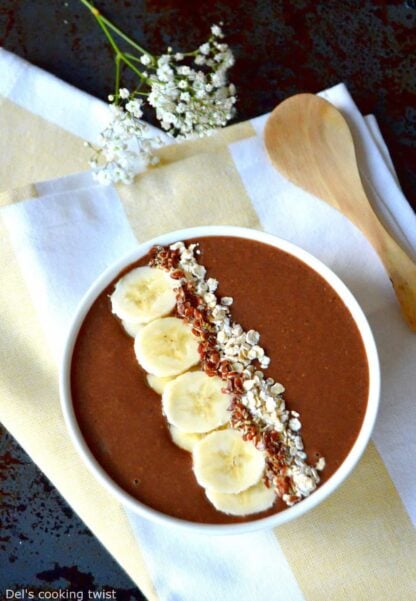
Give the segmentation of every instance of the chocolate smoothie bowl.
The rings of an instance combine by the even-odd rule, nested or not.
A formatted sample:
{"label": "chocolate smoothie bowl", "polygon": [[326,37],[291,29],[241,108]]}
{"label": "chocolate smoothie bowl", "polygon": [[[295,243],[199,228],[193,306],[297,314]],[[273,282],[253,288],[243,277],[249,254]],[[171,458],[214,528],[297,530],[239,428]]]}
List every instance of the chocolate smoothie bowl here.
{"label": "chocolate smoothie bowl", "polygon": [[349,291],[329,269],[298,247],[266,234],[241,228],[213,226],[175,232],[146,243],[101,276],[82,301],[68,338],[61,378],[61,396],[66,421],[77,448],[94,474],[128,507],[151,519],[214,533],[239,532],[278,525],[306,512],[333,491],[354,467],[368,442],[378,409],[379,369],[375,344],[364,315]]}

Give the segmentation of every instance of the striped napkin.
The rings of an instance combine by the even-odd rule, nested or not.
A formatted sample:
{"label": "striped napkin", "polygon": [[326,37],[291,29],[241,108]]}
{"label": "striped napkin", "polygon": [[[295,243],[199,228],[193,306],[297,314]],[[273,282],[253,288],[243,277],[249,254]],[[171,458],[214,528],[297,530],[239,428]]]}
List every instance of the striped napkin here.
{"label": "striped napkin", "polygon": [[[109,116],[105,105],[0,49],[0,119],[1,137],[0,254],[1,287],[0,292],[0,415],[2,422],[151,601],[295,601],[408,600],[416,597],[416,482],[413,463],[416,453],[416,369],[416,339],[403,322],[390,284],[377,256],[361,233],[338,212],[287,182],[269,165],[261,139],[266,116],[230,127],[210,138],[161,148],[159,166],[140,175],[134,185],[102,188],[84,171],[88,154],[81,139],[95,140]],[[298,244],[325,262],[346,282],[361,304],[374,331],[381,358],[383,385],[380,413],[373,438],[356,470],[328,500],[301,518],[278,529],[233,537],[208,537],[154,524],[126,511],[94,480],[78,457],[65,430],[58,399],[57,370],[69,322],[83,293],[104,268],[141,242],[170,230],[205,224],[229,224],[262,229]],[[409,253],[416,253],[416,220],[400,189],[389,155],[373,117],[362,118],[343,84],[321,93],[344,113],[353,130],[365,186],[383,218]]]}

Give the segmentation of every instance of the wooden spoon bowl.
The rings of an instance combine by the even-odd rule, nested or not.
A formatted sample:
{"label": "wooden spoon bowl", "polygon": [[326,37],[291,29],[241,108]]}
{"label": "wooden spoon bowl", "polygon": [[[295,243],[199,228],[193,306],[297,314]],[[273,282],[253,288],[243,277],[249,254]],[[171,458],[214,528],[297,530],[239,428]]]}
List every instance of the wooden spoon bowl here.
{"label": "wooden spoon bowl", "polygon": [[290,181],[336,208],[355,224],[364,234],[376,250],[388,273],[398,299],[404,317],[412,330],[416,331],[416,265],[387,231],[373,210],[365,192],[360,178],[352,136],[348,125],[341,113],[331,104],[325,100],[312,94],[299,94],[289,98],[276,107],[268,119],[265,129],[265,144],[270,159],[279,172]]}

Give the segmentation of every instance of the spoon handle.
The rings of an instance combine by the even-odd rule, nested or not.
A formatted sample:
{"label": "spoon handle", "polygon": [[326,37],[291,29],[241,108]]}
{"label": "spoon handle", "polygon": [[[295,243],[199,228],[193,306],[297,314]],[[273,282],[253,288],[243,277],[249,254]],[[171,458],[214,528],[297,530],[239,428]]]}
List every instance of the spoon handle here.
{"label": "spoon handle", "polygon": [[385,242],[385,246],[379,251],[379,255],[387,271],[400,305],[403,316],[412,330],[416,332],[416,265],[396,242],[389,235]]}
{"label": "spoon handle", "polygon": [[385,228],[376,215],[370,207],[368,200],[367,209],[363,211],[358,219],[350,215],[351,220],[362,230],[378,254],[388,274],[396,294],[404,318],[412,330],[416,332],[416,264],[406,253]]}

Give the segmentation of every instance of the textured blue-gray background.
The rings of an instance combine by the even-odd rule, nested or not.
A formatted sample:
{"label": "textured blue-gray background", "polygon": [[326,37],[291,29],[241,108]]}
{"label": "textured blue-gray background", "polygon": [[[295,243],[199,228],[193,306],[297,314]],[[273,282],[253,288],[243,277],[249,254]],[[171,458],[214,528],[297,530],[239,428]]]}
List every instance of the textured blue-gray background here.
{"label": "textured blue-gray background", "polygon": [[[342,81],[347,83],[361,110],[375,113],[392,154],[402,186],[412,205],[416,204],[416,0],[386,2],[370,0],[224,0],[205,2],[189,0],[105,0],[95,2],[103,13],[150,51],[157,54],[169,45],[178,50],[193,49],[206,40],[211,23],[223,21],[227,39],[238,60],[231,76],[238,89],[238,120],[250,118],[270,110],[282,99],[294,93],[305,91],[314,92]],[[142,595],[7,432],[0,428],[0,595],[7,588],[39,590],[115,590],[117,601],[143,599]],[[78,0],[0,0],[0,45],[10,50],[80,88],[104,99],[113,89],[113,61],[111,53],[94,21]]]}

